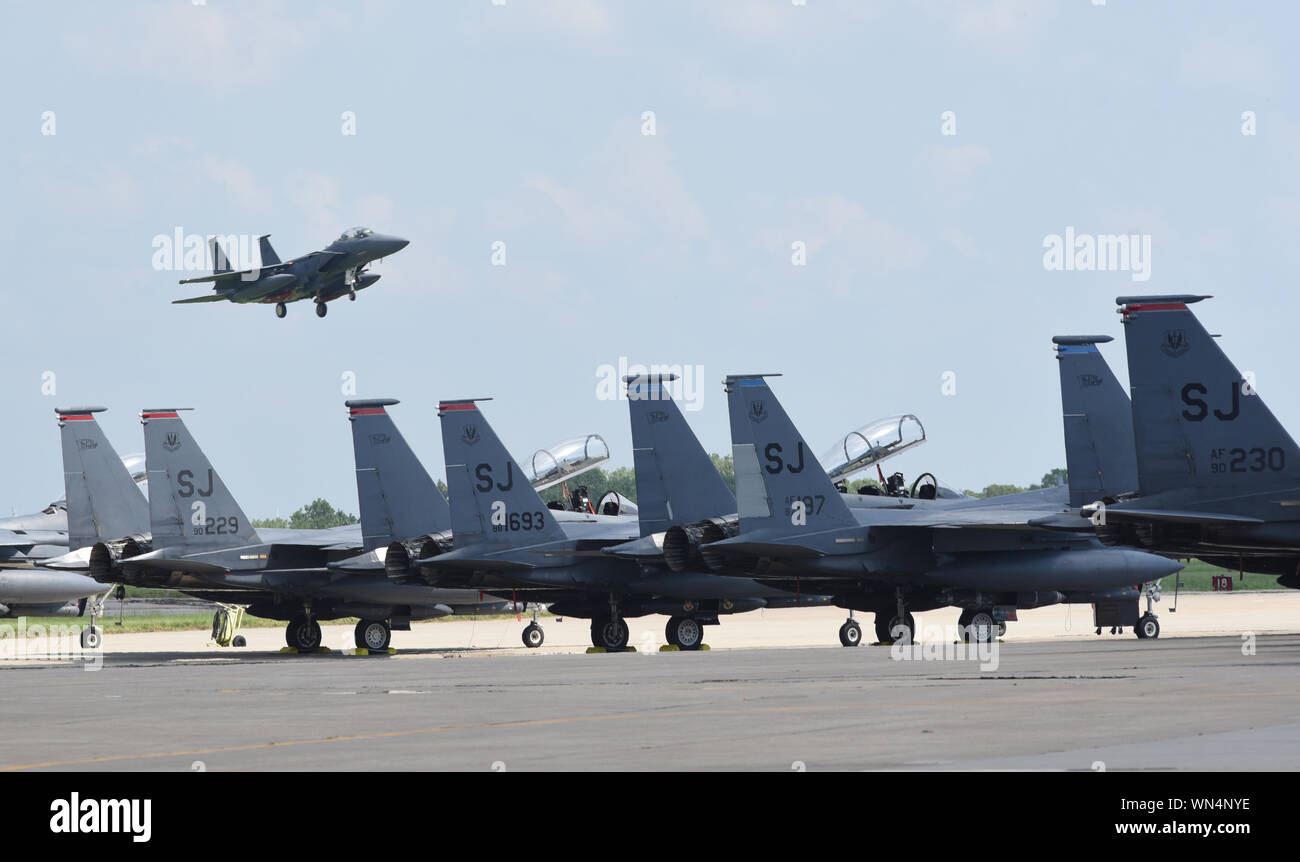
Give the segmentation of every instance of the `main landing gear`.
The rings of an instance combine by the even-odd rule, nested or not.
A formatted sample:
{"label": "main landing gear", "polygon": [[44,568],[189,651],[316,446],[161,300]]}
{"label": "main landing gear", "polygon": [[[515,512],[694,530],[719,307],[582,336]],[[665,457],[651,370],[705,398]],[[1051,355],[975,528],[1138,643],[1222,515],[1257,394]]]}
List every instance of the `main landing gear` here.
{"label": "main landing gear", "polygon": [[690,651],[699,650],[704,641],[704,627],[698,620],[692,617],[683,617],[673,616],[666,625],[665,638],[668,644],[675,646],[682,650]]}
{"label": "main landing gear", "polygon": [[371,652],[383,652],[387,650],[391,641],[391,626],[388,620],[367,620],[363,619],[358,622],[354,632],[354,641],[357,648],[367,650]]}
{"label": "main landing gear", "polygon": [[326,303],[322,301],[318,301],[316,305],[316,315],[321,318],[325,318],[328,312],[328,307]]}
{"label": "main landing gear", "polygon": [[1153,603],[1160,600],[1161,588],[1159,581],[1152,581],[1143,585],[1143,594],[1146,601],[1146,611],[1139,619],[1134,629],[1136,636],[1140,639],[1158,639],[1160,631],[1160,627],[1157,617],[1153,611]]}
{"label": "main landing gear", "polygon": [[286,317],[287,313],[287,305],[283,302],[277,302],[275,306],[275,313],[277,317],[282,319]]}
{"label": "main landing gear", "polygon": [[621,651],[627,646],[630,636],[629,628],[625,620],[619,617],[596,617],[591,620],[591,639],[594,646],[611,651]]}
{"label": "main landing gear", "polygon": [[889,610],[882,609],[877,611],[875,617],[875,633],[878,641],[883,644],[900,643],[905,645],[914,643],[916,627],[913,615],[906,610],[901,588],[897,593],[896,606],[891,617]]}
{"label": "main landing gear", "polygon": [[961,612],[958,622],[959,636],[963,642],[989,643],[1004,634],[1006,629],[1005,624],[997,621],[991,610],[983,608],[965,609]]}
{"label": "main landing gear", "polygon": [[545,638],[544,631],[537,621],[537,617],[538,611],[537,606],[534,602],[532,610],[532,620],[529,625],[524,628],[522,635],[522,640],[524,645],[529,648],[539,648],[544,642]]}
{"label": "main landing gear", "polygon": [[322,632],[319,623],[308,617],[304,616],[295,618],[289,622],[286,628],[286,641],[288,646],[302,652],[314,651],[320,648],[322,641]]}
{"label": "main landing gear", "polygon": [[861,643],[862,635],[862,631],[860,626],[854,618],[851,610],[848,618],[839,630],[839,639],[842,646],[847,647],[853,647],[857,646]]}

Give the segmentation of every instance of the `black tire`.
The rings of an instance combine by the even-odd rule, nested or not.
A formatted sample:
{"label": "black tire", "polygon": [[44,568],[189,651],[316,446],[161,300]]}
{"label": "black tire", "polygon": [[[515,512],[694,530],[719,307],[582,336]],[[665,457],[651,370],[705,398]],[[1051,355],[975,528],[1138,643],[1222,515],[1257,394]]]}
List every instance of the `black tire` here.
{"label": "black tire", "polygon": [[906,627],[906,643],[915,643],[915,620],[911,613],[907,612],[901,620],[895,615],[887,612],[876,612],[875,623],[875,631],[878,641],[882,643],[893,643],[893,631],[897,626],[902,625]]}
{"label": "black tire", "polygon": [[1135,634],[1140,639],[1157,639],[1159,636],[1160,628],[1157,617],[1148,614],[1142,617],[1135,628]]}
{"label": "black tire", "polygon": [[361,619],[354,630],[354,641],[357,648],[376,652],[387,650],[391,640],[391,628],[386,620],[369,620]]}
{"label": "black tire", "polygon": [[974,611],[970,609],[963,609],[959,615],[958,624],[959,628],[964,632],[967,626],[969,626],[971,617],[974,613]]}
{"label": "black tire", "polygon": [[247,644],[245,637],[242,635],[236,635],[232,638],[231,647],[245,647]]}
{"label": "black tire", "polygon": [[841,627],[839,631],[839,637],[841,645],[847,647],[855,647],[860,644],[862,636],[861,627],[855,620],[847,620]]}
{"label": "black tire", "polygon": [[988,643],[996,639],[998,630],[998,623],[994,618],[991,611],[980,609],[972,612],[966,628],[963,633],[966,642]]}
{"label": "black tire", "polygon": [[275,306],[275,313],[277,317],[282,319],[286,317],[287,313],[287,305],[283,302],[278,302]]}
{"label": "black tire", "polygon": [[83,649],[93,650],[99,648],[102,638],[102,634],[99,626],[89,626],[82,629],[80,636],[80,644]]}
{"label": "black tire", "polygon": [[297,618],[289,622],[286,628],[286,641],[289,646],[305,652],[314,651],[320,647],[322,639],[322,633],[319,625],[316,621],[302,618]]}
{"label": "black tire", "polygon": [[530,623],[523,631],[522,638],[523,644],[529,648],[539,648],[544,642],[544,629],[535,623]]}
{"label": "black tire", "polygon": [[324,318],[328,312],[328,305],[324,302],[318,302],[316,305],[316,315],[321,318]]}
{"label": "black tire", "polygon": [[691,617],[672,617],[669,622],[666,629],[666,638],[669,643],[677,646],[682,650],[692,651],[699,650],[704,641],[704,627],[695,619]]}
{"label": "black tire", "polygon": [[608,650],[621,650],[626,647],[630,636],[629,628],[623,619],[594,618],[591,623],[591,635],[593,646],[602,647]]}

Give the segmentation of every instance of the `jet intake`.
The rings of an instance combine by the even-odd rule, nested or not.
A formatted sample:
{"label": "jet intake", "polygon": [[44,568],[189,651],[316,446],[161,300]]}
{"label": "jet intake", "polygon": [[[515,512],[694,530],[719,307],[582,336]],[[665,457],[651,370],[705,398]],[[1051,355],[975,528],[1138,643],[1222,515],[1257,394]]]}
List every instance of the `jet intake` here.
{"label": "jet intake", "polygon": [[88,567],[88,574],[95,580],[102,583],[112,583],[121,579],[119,568],[121,561],[149,552],[152,548],[151,538],[145,535],[136,534],[118,539],[100,542],[92,546]]}
{"label": "jet intake", "polygon": [[416,560],[434,557],[452,549],[452,535],[450,531],[441,531],[436,533],[393,542],[389,545],[385,555],[384,563],[385,571],[389,578],[400,583],[419,579],[420,572],[414,564]]}
{"label": "jet intake", "polygon": [[672,572],[683,572],[702,564],[712,571],[720,571],[724,564],[723,556],[716,553],[709,554],[700,547],[705,544],[735,537],[739,531],[739,516],[723,516],[672,527],[665,534],[663,544],[664,561]]}

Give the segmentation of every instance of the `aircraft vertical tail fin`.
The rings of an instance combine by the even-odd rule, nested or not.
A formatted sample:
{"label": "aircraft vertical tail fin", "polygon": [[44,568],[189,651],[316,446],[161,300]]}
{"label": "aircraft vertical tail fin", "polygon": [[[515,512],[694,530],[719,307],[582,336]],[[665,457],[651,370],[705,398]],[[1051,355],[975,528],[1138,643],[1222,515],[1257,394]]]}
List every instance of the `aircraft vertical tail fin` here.
{"label": "aircraft vertical tail fin", "polygon": [[209,243],[213,264],[213,270],[214,274],[229,272],[233,269],[226,250],[221,244],[218,237],[209,237]]}
{"label": "aircraft vertical tail fin", "polygon": [[1254,381],[1244,377],[1187,306],[1208,297],[1181,295],[1118,297],[1125,329],[1140,489],[1144,495],[1177,489],[1201,488],[1216,495],[1252,493],[1300,485],[1300,449],[1254,389]]}
{"label": "aircraft vertical tail fin", "polygon": [[735,513],[735,498],[688,424],[666,386],[675,376],[643,375],[627,378],[638,508],[641,536],[667,530],[671,526]]}
{"label": "aircraft vertical tail fin", "polygon": [[843,499],[767,384],[764,375],[729,375],[726,380],[736,485],[736,494],[741,533],[764,526],[785,528],[806,526],[817,530],[852,525],[856,522]]}
{"label": "aircraft vertical tail fin", "polygon": [[400,403],[395,399],[347,400],[353,439],[357,485],[364,552],[399,540],[450,529],[451,523],[449,507],[446,499],[396,427],[386,410],[387,406]]}
{"label": "aircraft vertical tail fin", "polygon": [[128,470],[100,428],[94,414],[105,410],[101,407],[56,408],[60,426],[70,549],[75,550],[105,540],[112,540],[146,533],[149,528],[149,515],[147,503]]}
{"label": "aircraft vertical tail fin", "polygon": [[260,236],[258,240],[261,267],[265,267],[280,263],[280,259],[269,241],[269,234]]}
{"label": "aircraft vertical tail fin", "polygon": [[150,527],[155,548],[178,546],[189,548],[216,548],[261,543],[256,531],[180,418],[177,409],[142,410],[141,419],[144,429],[148,478]]}
{"label": "aircraft vertical tail fin", "polygon": [[450,504],[451,523],[457,549],[480,543],[502,548],[518,547],[565,539],[565,534],[513,458],[502,444],[478,407],[475,399],[440,402],[439,409]]}
{"label": "aircraft vertical tail fin", "polygon": [[1130,398],[1095,345],[1114,340],[1109,336],[1056,336],[1052,340],[1055,345],[1059,368],[1065,442],[1071,506],[1076,507],[1139,490]]}

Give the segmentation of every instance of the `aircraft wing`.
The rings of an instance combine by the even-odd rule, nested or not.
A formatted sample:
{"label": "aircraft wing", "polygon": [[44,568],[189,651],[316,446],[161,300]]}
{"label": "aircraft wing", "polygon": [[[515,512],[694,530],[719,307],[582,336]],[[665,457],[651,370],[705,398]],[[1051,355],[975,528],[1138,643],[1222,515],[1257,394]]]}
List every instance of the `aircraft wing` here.
{"label": "aircraft wing", "polygon": [[196,283],[223,283],[240,280],[245,280],[251,282],[257,280],[256,278],[244,278],[252,273],[256,272],[260,273],[275,271],[279,266],[256,270],[227,271],[206,276],[179,280],[179,284]]}
{"label": "aircraft wing", "polygon": [[7,531],[0,531],[0,548],[17,547],[24,547],[38,545],[52,545],[67,546],[69,541],[66,533],[55,531],[37,531],[17,532]]}
{"label": "aircraft wing", "polygon": [[184,304],[223,301],[230,299],[230,293],[215,293],[206,295],[178,300],[174,300],[172,304]]}

